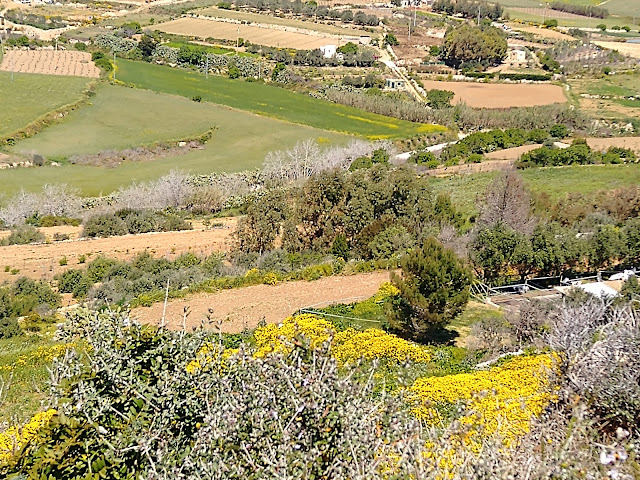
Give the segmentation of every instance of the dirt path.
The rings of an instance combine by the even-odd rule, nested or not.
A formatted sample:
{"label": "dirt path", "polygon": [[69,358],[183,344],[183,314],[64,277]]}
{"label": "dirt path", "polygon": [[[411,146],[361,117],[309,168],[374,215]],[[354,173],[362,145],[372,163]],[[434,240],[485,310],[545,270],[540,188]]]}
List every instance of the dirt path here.
{"label": "dirt path", "polygon": [[[194,230],[175,232],[162,232],[94,239],[76,239],[81,227],[53,227],[41,229],[49,240],[55,232],[68,234],[72,240],[43,244],[0,246],[0,284],[7,280],[11,281],[20,276],[26,276],[31,278],[51,280],[56,275],[70,268],[83,268],[79,261],[83,255],[87,263],[100,255],[121,259],[128,259],[145,250],[158,257],[174,258],[182,253],[189,251],[196,254],[207,255],[216,251],[225,251],[229,249],[236,223],[236,218],[217,219],[224,227],[210,230],[202,229],[200,224],[194,223]],[[5,270],[8,265],[9,270],[18,269],[17,273],[13,275]],[[66,259],[67,265],[59,265],[62,258]],[[1,232],[0,237],[8,235],[7,231]]]}
{"label": "dirt path", "polygon": [[[306,306],[358,297],[369,297],[375,294],[381,284],[389,279],[389,272],[383,271],[360,275],[327,277],[311,282],[304,281],[288,282],[275,285],[260,285],[211,293],[196,294],[185,298],[171,301],[167,304],[166,317],[167,324],[172,328],[181,328],[184,309],[189,306],[189,313],[186,323],[188,327],[199,326],[208,313],[209,308],[214,309],[210,319],[221,322],[221,329],[225,332],[235,333],[247,328],[254,328],[262,319],[268,323],[277,323],[301,308]],[[132,316],[142,322],[157,324],[162,319],[163,304],[159,303],[147,308],[143,307],[132,310]]]}

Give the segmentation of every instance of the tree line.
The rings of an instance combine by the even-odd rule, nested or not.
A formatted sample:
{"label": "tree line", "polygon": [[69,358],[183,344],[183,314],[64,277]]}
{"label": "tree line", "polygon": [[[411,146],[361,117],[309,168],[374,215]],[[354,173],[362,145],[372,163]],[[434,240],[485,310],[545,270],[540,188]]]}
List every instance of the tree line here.
{"label": "tree line", "polygon": [[599,6],[587,5],[571,4],[559,1],[553,1],[549,6],[553,10],[580,15],[599,18],[603,19],[609,16],[609,13],[607,9]]}

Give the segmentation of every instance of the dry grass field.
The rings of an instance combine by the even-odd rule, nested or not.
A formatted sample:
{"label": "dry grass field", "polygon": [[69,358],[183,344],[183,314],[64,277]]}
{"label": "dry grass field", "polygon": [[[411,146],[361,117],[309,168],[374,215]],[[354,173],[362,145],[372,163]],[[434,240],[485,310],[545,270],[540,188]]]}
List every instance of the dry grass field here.
{"label": "dry grass field", "polygon": [[[275,285],[260,285],[221,291],[214,293],[200,293],[167,302],[166,321],[170,328],[181,329],[184,310],[188,308],[187,326],[192,327],[199,326],[208,313],[209,308],[213,309],[211,319],[219,323],[223,332],[238,333],[247,328],[255,328],[259,322],[274,323],[280,322],[301,308],[318,303],[332,302],[357,297],[368,298],[375,294],[382,283],[389,280],[389,271],[348,276],[332,276],[309,282],[305,281],[287,282]],[[163,304],[158,302],[152,306],[136,308],[132,312],[132,317],[143,323],[157,323],[162,318]]]}
{"label": "dry grass field", "polygon": [[330,44],[337,45],[340,41],[339,37],[312,32],[306,33],[292,32],[262,27],[195,18],[182,18],[157,25],[158,30],[168,33],[203,38],[211,38],[229,40],[234,40],[242,38],[256,44],[274,47],[288,47],[298,49],[313,49]]}
{"label": "dry grass field", "polygon": [[[201,224],[194,224],[194,230],[174,232],[164,232],[93,239],[77,239],[82,227],[53,227],[41,229],[49,241],[55,233],[63,233],[69,235],[72,240],[52,243],[25,245],[17,245],[0,247],[0,284],[6,281],[11,281],[20,276],[25,276],[30,278],[51,280],[56,275],[70,268],[83,268],[79,261],[83,255],[88,262],[100,255],[120,259],[129,259],[141,252],[148,251],[158,257],[173,258],[187,251],[197,254],[208,254],[218,251],[225,251],[229,249],[236,226],[236,218],[215,220],[223,224],[223,228],[204,230]],[[20,271],[15,275],[5,271],[7,266]],[[66,258],[67,264],[60,266],[61,258]],[[0,232],[0,238],[10,232]]]}
{"label": "dry grass field", "polygon": [[525,107],[567,102],[562,87],[556,85],[542,84],[491,84],[475,82],[446,82],[430,80],[426,77],[422,80],[426,90],[436,89],[453,91],[455,95],[453,102],[455,104],[463,102],[474,108],[502,108]]}
{"label": "dry grass field", "polygon": [[609,42],[597,41],[592,43],[607,49],[616,50],[621,54],[637,59],[640,59],[640,43]]}
{"label": "dry grass field", "polygon": [[573,41],[576,39],[569,35],[562,33],[558,31],[549,29],[526,25],[514,22],[511,22],[507,24],[515,30],[521,31],[527,33],[531,33],[537,36],[553,40],[568,41]]}
{"label": "dry grass field", "polygon": [[241,11],[223,9],[216,7],[211,7],[196,11],[198,14],[215,18],[229,19],[243,22],[253,24],[283,27],[294,29],[310,30],[326,34],[343,36],[347,35],[351,36],[370,35],[370,33],[364,30],[359,30],[350,25],[346,26],[302,20],[295,18],[282,17],[264,14]]}
{"label": "dry grass field", "polygon": [[0,66],[0,70],[17,72],[18,73],[29,73],[72,76],[95,78],[99,77],[100,71],[91,60],[91,55],[85,52],[73,51],[35,50],[8,50],[4,55]]}

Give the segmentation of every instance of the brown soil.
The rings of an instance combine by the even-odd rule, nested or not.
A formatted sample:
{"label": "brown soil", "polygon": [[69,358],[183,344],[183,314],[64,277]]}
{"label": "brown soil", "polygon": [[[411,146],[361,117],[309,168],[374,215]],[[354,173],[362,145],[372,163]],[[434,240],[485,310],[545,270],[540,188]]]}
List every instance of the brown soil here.
{"label": "brown soil", "polygon": [[517,147],[491,152],[485,155],[486,158],[494,160],[517,160],[521,155],[530,151],[541,147],[541,144],[534,144],[530,145],[525,145]]}
{"label": "brown soil", "polygon": [[531,33],[540,37],[547,38],[553,40],[560,40],[573,41],[576,39],[569,35],[554,30],[519,24],[519,23],[512,22],[508,24],[508,25],[515,30],[522,31],[522,32]]}
{"label": "brown soil", "polygon": [[429,80],[427,76],[423,76],[423,83],[426,90],[436,89],[453,91],[455,95],[453,102],[455,104],[463,102],[474,108],[506,108],[535,106],[567,102],[562,87],[548,84],[512,84],[469,82],[452,82]]}
{"label": "brown soil", "polygon": [[616,50],[623,55],[629,56],[633,58],[640,59],[640,44],[636,43],[610,42],[595,41],[595,44],[601,47],[613,50]]}
{"label": "brown soil", "polygon": [[28,73],[75,76],[99,78],[100,71],[91,60],[91,55],[85,52],[73,51],[35,50],[7,50],[0,65],[0,70]]}
{"label": "brown soil", "polygon": [[[353,299],[357,297],[367,298],[375,294],[381,284],[389,279],[388,271],[348,276],[333,276],[310,282],[304,281],[288,282],[275,285],[260,285],[211,293],[196,294],[168,302],[166,310],[166,322],[169,327],[177,329],[182,327],[183,316],[186,307],[189,313],[186,320],[187,328],[200,326],[212,308],[210,328],[219,325],[222,331],[232,333],[239,332],[246,328],[253,328],[263,320],[268,323],[277,323],[304,307],[321,303],[327,303]],[[147,308],[141,307],[133,310],[131,316],[144,323],[159,324],[162,318],[163,304],[159,303]]]}
{"label": "brown soil", "polygon": [[[83,264],[79,264],[79,258],[84,255],[87,263],[99,255],[120,259],[128,259],[141,252],[148,251],[156,257],[174,258],[185,252],[205,255],[218,251],[228,251],[232,241],[231,235],[235,230],[236,218],[218,219],[225,227],[207,230],[202,229],[202,225],[194,222],[195,230],[176,232],[165,232],[94,239],[77,239],[82,227],[67,226],[40,228],[50,242],[56,232],[70,235],[71,240],[44,244],[4,246],[0,248],[0,284],[7,280],[11,281],[18,276],[26,276],[31,278],[51,280],[56,275],[70,268],[82,268]],[[7,267],[20,270],[16,275],[4,271]],[[60,260],[65,257],[68,265],[60,265]],[[4,231],[0,235],[7,236],[10,232]]]}
{"label": "brown soil", "polygon": [[504,170],[512,168],[514,162],[511,160],[489,160],[478,163],[472,163],[438,168],[429,170],[426,172],[430,175],[438,177],[444,177],[461,174],[473,174],[500,170]]}
{"label": "brown soil", "polygon": [[616,138],[587,138],[586,140],[588,144],[592,149],[603,150],[607,149],[612,146],[615,146],[630,149],[637,153],[640,153],[640,137],[618,137]]}
{"label": "brown soil", "polygon": [[223,39],[235,41],[239,37],[256,44],[274,47],[289,47],[299,49],[313,49],[329,44],[338,45],[340,37],[310,31],[307,33],[291,32],[273,28],[269,28],[196,18],[182,18],[157,25],[158,30],[169,33],[207,38]]}

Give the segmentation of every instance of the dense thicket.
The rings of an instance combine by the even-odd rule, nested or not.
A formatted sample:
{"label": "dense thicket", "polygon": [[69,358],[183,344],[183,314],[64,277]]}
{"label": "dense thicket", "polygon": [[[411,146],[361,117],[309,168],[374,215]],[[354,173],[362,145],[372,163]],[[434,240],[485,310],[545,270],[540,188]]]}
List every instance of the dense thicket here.
{"label": "dense thicket", "polygon": [[609,11],[605,8],[592,5],[586,5],[572,4],[559,1],[554,1],[549,4],[551,9],[574,14],[599,18],[603,19],[609,16]]}
{"label": "dense thicket", "polygon": [[499,3],[491,4],[484,1],[464,0],[435,0],[432,5],[433,11],[450,15],[460,14],[466,18],[474,19],[479,17],[484,18],[488,18],[494,21],[502,17],[504,10]]}
{"label": "dense thicket", "polygon": [[455,68],[483,68],[499,64],[507,55],[507,42],[502,32],[496,28],[489,26],[473,26],[466,23],[455,28],[451,28],[446,32],[440,55],[446,64]]}

